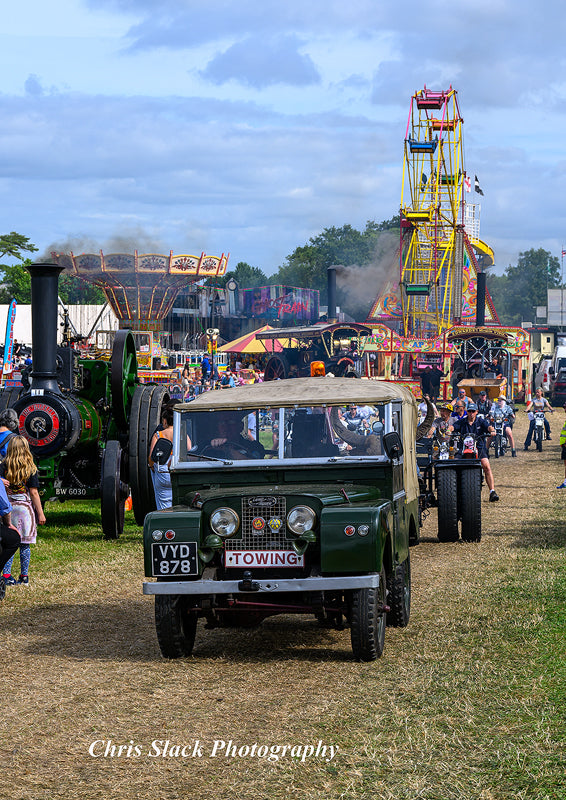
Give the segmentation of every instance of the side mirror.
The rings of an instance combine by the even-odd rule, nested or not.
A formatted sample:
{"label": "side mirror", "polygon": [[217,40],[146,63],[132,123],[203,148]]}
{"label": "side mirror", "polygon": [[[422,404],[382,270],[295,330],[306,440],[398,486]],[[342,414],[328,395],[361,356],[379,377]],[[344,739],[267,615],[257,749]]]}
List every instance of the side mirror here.
{"label": "side mirror", "polygon": [[384,435],[383,440],[383,445],[386,455],[390,460],[399,459],[403,454],[403,447],[401,439],[398,432],[394,431]]}

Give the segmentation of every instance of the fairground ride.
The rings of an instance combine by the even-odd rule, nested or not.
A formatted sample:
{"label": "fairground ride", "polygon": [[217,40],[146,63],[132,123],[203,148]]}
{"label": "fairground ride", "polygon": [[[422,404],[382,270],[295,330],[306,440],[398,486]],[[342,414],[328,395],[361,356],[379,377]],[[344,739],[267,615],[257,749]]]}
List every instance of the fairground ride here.
{"label": "fairground ride", "polygon": [[455,90],[432,91],[425,88],[412,95],[410,112],[405,136],[401,209],[400,291],[403,315],[403,331],[405,336],[420,336],[437,335],[460,320],[462,303],[462,282],[464,251],[464,206],[463,193],[465,178],[461,115]]}
{"label": "fairground ride", "polygon": [[[528,333],[519,328],[502,327],[485,284],[485,269],[494,263],[494,252],[479,236],[479,204],[466,202],[466,195],[473,189],[464,168],[463,122],[455,90],[431,91],[425,87],[412,96],[404,143],[399,260],[399,272],[382,285],[366,321],[373,333],[366,343],[366,370],[372,377],[403,382],[417,395],[421,392],[420,378],[427,367],[438,366],[444,374],[440,389],[443,398],[452,396],[456,383],[461,381],[474,395],[483,387],[496,394],[505,386],[509,397],[519,396],[526,390],[524,377],[529,361]],[[490,359],[498,359],[506,375],[489,377],[485,368]]]}
{"label": "fairground ride", "polygon": [[[172,350],[170,333],[164,330],[164,320],[170,311],[180,290],[200,280],[225,275],[229,255],[214,256],[203,253],[199,256],[166,254],[148,254],[132,253],[104,254],[101,250],[98,254],[51,253],[53,260],[69,273],[82,280],[101,289],[118,320],[119,328],[132,330],[134,334],[140,379],[144,381],[155,379],[162,383],[162,367],[168,367],[167,351]],[[95,357],[103,359],[109,358],[112,350],[114,331],[96,331]]]}

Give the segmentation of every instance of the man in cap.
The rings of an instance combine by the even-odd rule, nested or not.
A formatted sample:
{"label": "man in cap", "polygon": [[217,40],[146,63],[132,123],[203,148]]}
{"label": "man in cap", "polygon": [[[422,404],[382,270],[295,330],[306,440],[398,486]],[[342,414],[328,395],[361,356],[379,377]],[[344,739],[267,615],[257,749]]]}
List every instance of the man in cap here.
{"label": "man in cap", "polygon": [[487,449],[486,440],[486,436],[494,433],[493,427],[489,424],[485,418],[478,418],[477,413],[478,409],[476,403],[468,402],[466,417],[456,421],[453,423],[454,433],[458,433],[464,436],[471,433],[476,439],[478,454],[483,470],[486,483],[490,492],[489,497],[489,502],[497,502],[499,498],[495,490],[493,475],[490,466]]}
{"label": "man in cap", "polygon": [[435,420],[432,427],[429,436],[436,436],[436,439],[442,441],[447,441],[451,436],[453,429],[452,422],[453,424],[454,419],[451,415],[453,410],[452,404],[447,402],[441,402],[437,404],[439,415]]}

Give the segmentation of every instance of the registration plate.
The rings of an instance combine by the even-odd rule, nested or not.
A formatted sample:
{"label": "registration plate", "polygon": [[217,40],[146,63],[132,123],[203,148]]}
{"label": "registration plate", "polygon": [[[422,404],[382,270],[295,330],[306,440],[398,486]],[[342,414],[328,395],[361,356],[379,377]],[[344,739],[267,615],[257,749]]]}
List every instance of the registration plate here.
{"label": "registration plate", "polygon": [[192,542],[186,543],[180,542],[178,543],[152,543],[152,567],[154,576],[177,576],[198,575],[197,560],[197,542]]}
{"label": "registration plate", "polygon": [[279,568],[283,567],[290,568],[304,566],[304,555],[298,555],[293,551],[283,551],[275,550],[271,551],[259,550],[252,551],[225,551],[225,567],[244,568],[254,567]]}

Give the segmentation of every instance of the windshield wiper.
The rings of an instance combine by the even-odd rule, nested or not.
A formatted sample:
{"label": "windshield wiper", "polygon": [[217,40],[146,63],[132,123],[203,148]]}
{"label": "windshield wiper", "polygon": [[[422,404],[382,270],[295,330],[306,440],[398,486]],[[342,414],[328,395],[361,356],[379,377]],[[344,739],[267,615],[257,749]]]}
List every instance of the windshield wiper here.
{"label": "windshield wiper", "polygon": [[225,459],[217,457],[213,457],[201,454],[188,454],[189,458],[209,460],[209,461],[218,462],[222,463],[226,465],[230,465],[233,464],[233,460]]}

